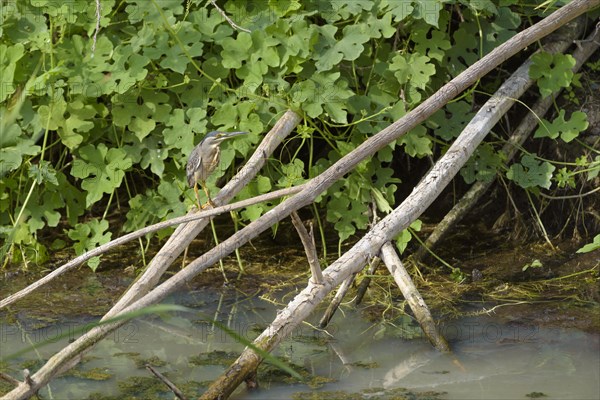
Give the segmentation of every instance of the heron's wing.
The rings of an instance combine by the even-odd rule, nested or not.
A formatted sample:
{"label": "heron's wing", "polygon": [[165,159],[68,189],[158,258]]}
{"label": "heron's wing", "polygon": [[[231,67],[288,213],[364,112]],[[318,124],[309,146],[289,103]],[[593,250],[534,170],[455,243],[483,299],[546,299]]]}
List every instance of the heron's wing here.
{"label": "heron's wing", "polygon": [[186,167],[186,174],[189,187],[194,187],[195,183],[195,173],[201,165],[202,161],[199,154],[199,144],[193,150],[188,159]]}
{"label": "heron's wing", "polygon": [[201,165],[204,167],[203,170],[206,176],[204,179],[206,179],[209,175],[213,173],[219,164],[221,151],[219,146],[217,146],[214,150],[211,155],[208,156],[208,159],[204,159],[201,161],[205,164]]}

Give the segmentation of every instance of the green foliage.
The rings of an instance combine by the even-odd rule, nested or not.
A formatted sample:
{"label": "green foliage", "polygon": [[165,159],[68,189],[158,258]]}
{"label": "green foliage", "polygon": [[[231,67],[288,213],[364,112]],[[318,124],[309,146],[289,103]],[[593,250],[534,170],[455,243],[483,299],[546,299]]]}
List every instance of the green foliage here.
{"label": "green foliage", "polygon": [[356,199],[350,198],[348,190],[342,190],[332,197],[327,203],[331,205],[327,211],[327,221],[333,223],[335,228],[338,232],[341,241],[344,241],[355,233],[356,229],[365,229],[368,225],[368,209],[366,204]]}
{"label": "green foliage", "polygon": [[427,125],[434,133],[438,137],[446,141],[450,141],[458,136],[471,119],[474,114],[471,110],[471,105],[465,101],[459,101],[450,103],[443,109],[438,111],[427,121]]}
{"label": "green foliage", "polygon": [[464,282],[467,278],[467,276],[458,268],[452,268],[452,271],[450,275],[450,278],[454,281],[458,283],[460,283]]}
{"label": "green foliage", "polygon": [[559,169],[554,178],[556,181],[559,188],[569,187],[570,188],[575,188],[576,185],[575,176],[570,170],[565,167]]}
{"label": "green foliage", "polygon": [[578,165],[582,166],[586,166],[588,167],[587,176],[587,180],[590,181],[596,178],[600,173],[600,155],[599,155],[595,157],[593,162],[587,163],[587,157],[583,156],[577,159],[579,160]]}
{"label": "green foliage", "polygon": [[[37,146],[32,138],[25,136],[22,131],[17,125],[13,125],[6,127],[0,124],[1,133],[0,136],[0,158],[1,162],[0,177],[10,172],[17,170],[22,163],[25,156],[32,156],[40,153],[40,146]],[[7,118],[7,114],[6,110],[0,110],[2,112],[0,115],[3,121]]]}
{"label": "green foliage", "polygon": [[[126,204],[122,229],[128,231],[185,213],[196,201],[185,179],[185,162],[193,148],[209,130],[245,130],[251,134],[223,144],[221,164],[207,183],[213,194],[218,180],[231,174],[283,112],[291,107],[305,118],[300,127],[238,198],[246,198],[275,189],[296,185],[321,172],[365,140],[411,110],[451,78],[516,33],[523,12],[527,16],[545,11],[498,1],[464,2],[366,0],[354,2],[292,1],[218,2],[234,22],[252,32],[236,31],[209,2],[198,0],[100,0],[100,29],[96,36],[96,1],[76,0],[64,3],[39,0],[10,2],[0,8],[0,74],[3,80],[0,101],[0,237],[12,261],[20,261],[33,252],[43,261],[46,249],[38,240],[39,231],[64,223],[77,254],[105,241],[111,236],[106,216]],[[367,205],[374,202],[383,214],[395,207],[399,173],[393,169],[398,156],[423,157],[445,150],[470,118],[472,95],[448,105],[431,120],[385,148],[319,197],[318,204],[343,241],[369,223]],[[500,168],[501,158],[492,147],[483,147],[465,179],[488,179]],[[564,85],[571,81],[565,68],[571,59],[557,57],[551,61],[552,75],[539,66],[540,81]],[[532,186],[549,183],[548,167],[540,179],[537,162],[510,173]],[[582,129],[582,120],[575,112],[568,123],[553,130],[566,141]],[[250,206],[239,213],[244,220],[256,220],[275,203]],[[121,226],[110,226],[114,235]],[[544,57],[538,65],[548,65]]]}
{"label": "green foliage", "polygon": [[411,230],[417,231],[417,232],[421,230],[422,224],[421,220],[416,219],[413,223],[412,222],[409,228],[402,231],[400,235],[396,239],[396,245],[401,255],[403,253],[411,239],[412,239],[412,235]]}
{"label": "green foliage", "polygon": [[477,180],[477,181],[490,182],[495,178],[497,171],[503,166],[506,157],[500,152],[496,152],[493,147],[493,146],[487,143],[482,143],[477,149],[474,154],[467,163],[461,170],[461,174],[465,181],[470,184]]}
{"label": "green foliage", "polygon": [[524,272],[528,270],[526,269],[533,268],[542,268],[543,266],[542,262],[540,260],[536,259],[529,263],[527,264],[522,267],[522,271]]}
{"label": "green foliage", "polygon": [[540,52],[532,56],[532,64],[529,73],[531,78],[537,80],[539,90],[544,98],[562,88],[568,87],[570,85],[574,75],[572,69],[576,63],[575,59],[570,55],[566,55],[558,53],[553,55],[545,52]]}
{"label": "green foliage", "polygon": [[506,177],[525,189],[530,188],[541,187],[546,189],[550,188],[551,182],[552,174],[555,169],[553,165],[546,161],[537,161],[534,155],[525,154],[522,158],[520,163],[513,164],[506,173]]}
{"label": "green foliage", "polygon": [[[73,246],[77,255],[80,255],[98,246],[106,243],[110,241],[112,234],[107,231],[109,226],[108,221],[94,219],[85,223],[75,225],[74,229],[69,230],[68,235],[69,238],[75,242]],[[93,257],[87,262],[92,270],[96,269],[100,262],[100,257]]]}
{"label": "green foliage", "polygon": [[587,253],[596,250],[600,249],[600,235],[596,235],[591,243],[589,243],[577,250],[577,253]]}
{"label": "green foliage", "polygon": [[588,126],[587,117],[585,113],[579,111],[573,112],[569,121],[564,120],[565,113],[565,109],[560,109],[559,114],[553,122],[543,120],[533,136],[537,138],[542,137],[548,137],[554,139],[560,136],[564,142],[570,142],[578,136],[580,132],[585,131]]}
{"label": "green foliage", "polygon": [[[269,178],[265,176],[259,176],[241,191],[238,196],[240,200],[246,199],[270,192],[273,187]],[[264,203],[260,203],[248,207],[244,209],[241,214],[244,219],[251,221],[258,219],[263,214],[271,208]]]}
{"label": "green foliage", "polygon": [[90,144],[79,148],[78,151],[80,158],[73,161],[72,165],[71,174],[74,177],[83,179],[81,186],[87,193],[86,200],[86,208],[100,200],[104,194],[111,194],[121,185],[126,170],[131,167],[132,163],[131,159],[125,157],[126,153],[123,149],[117,148],[108,149],[104,142],[96,146]]}

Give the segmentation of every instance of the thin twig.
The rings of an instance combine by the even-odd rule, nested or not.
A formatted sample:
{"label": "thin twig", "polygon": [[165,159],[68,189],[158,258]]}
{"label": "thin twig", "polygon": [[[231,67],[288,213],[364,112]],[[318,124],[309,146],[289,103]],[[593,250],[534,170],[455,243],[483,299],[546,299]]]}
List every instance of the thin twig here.
{"label": "thin twig", "polygon": [[329,323],[335,313],[339,307],[344,297],[348,291],[351,287],[356,277],[356,273],[353,273],[345,279],[338,289],[333,299],[322,317],[319,322],[319,328],[324,329]]}
{"label": "thin twig", "polygon": [[251,33],[251,31],[238,25],[226,14],[224,10],[223,10],[218,6],[214,0],[209,0],[210,2],[223,17],[234,29],[242,31],[249,33]]}
{"label": "thin twig", "polygon": [[354,305],[357,306],[361,303],[364,296],[370,284],[371,280],[371,276],[373,276],[381,261],[380,257],[374,257],[369,264],[369,268],[367,274],[361,281],[357,289],[357,293],[356,297],[354,301]]}
{"label": "thin twig", "polygon": [[92,41],[92,56],[93,58],[95,52],[97,41],[97,35],[100,29],[101,11],[101,5],[100,0],[96,0],[96,24],[94,33]]}
{"label": "thin twig", "polygon": [[311,278],[314,284],[323,284],[323,277],[321,267],[319,262],[315,245],[314,237],[309,234],[296,211],[291,212],[291,219],[293,224],[297,231],[305,250],[310,268],[312,277]]}
{"label": "thin twig", "polygon": [[[354,305],[357,306],[361,303],[364,296],[371,282],[371,278],[374,274],[381,261],[379,257],[375,256],[370,260],[368,264],[369,266],[367,274],[361,281],[357,289],[357,293],[354,301]],[[372,201],[370,209],[371,209],[372,219],[369,225],[370,229],[374,228],[379,220],[379,217],[377,213],[377,205],[374,197],[372,195]]]}
{"label": "thin twig", "polygon": [[570,195],[554,196],[545,194],[540,192],[540,196],[551,200],[558,200],[575,199],[579,199],[590,195],[596,192],[600,191],[600,187],[596,187],[598,188],[592,189],[592,190],[582,194]]}
{"label": "thin twig", "polygon": [[589,36],[588,38],[581,40],[573,40],[581,51],[582,47],[581,43],[593,42],[595,44],[600,45],[600,42],[596,41],[596,37],[600,32],[600,19],[599,17],[599,22],[596,23],[594,34]]}
{"label": "thin twig", "polygon": [[21,382],[17,379],[3,372],[0,372],[0,379],[1,379],[12,384],[16,386],[20,384]]}

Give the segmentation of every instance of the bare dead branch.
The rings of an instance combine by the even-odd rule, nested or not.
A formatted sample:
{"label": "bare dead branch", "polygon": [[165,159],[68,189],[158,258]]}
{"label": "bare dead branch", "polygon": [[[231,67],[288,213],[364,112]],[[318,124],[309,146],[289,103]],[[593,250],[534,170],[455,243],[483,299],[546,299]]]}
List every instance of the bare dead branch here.
{"label": "bare dead branch", "polygon": [[440,334],[428,308],[424,300],[420,294],[398,256],[394,247],[389,241],[381,248],[381,258],[388,269],[409,305],[422,329],[427,338],[436,349],[443,352],[450,352],[450,348],[444,337]]}
{"label": "bare dead branch", "polygon": [[330,321],[333,317],[338,308],[346,294],[352,285],[357,274],[352,274],[343,281],[330,304],[322,317],[319,322],[319,328],[323,329],[326,328]]}
{"label": "bare dead branch", "polygon": [[[321,284],[323,281],[323,277],[321,267],[318,258],[314,239],[314,235],[310,235],[309,234],[297,213],[294,210],[291,214],[291,219],[293,224],[296,229],[304,247],[311,273],[311,278],[315,284]],[[312,234],[312,228],[310,233]]]}
{"label": "bare dead branch", "polygon": [[1,379],[15,386],[19,385],[21,382],[17,379],[3,372],[0,372],[0,379]]}
{"label": "bare dead branch", "polygon": [[369,264],[369,268],[367,274],[369,276],[365,276],[360,283],[357,289],[357,293],[356,297],[354,301],[355,307],[361,303],[364,296],[365,295],[369,285],[370,285],[371,277],[375,272],[379,265],[382,260],[378,257],[374,257]]}

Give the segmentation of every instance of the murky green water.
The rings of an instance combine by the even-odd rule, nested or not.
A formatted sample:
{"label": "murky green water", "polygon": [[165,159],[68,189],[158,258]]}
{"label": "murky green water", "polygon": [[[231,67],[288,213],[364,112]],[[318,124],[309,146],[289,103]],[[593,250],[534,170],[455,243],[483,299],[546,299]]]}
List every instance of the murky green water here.
{"label": "murky green water", "polygon": [[[241,387],[233,397],[239,399],[284,399],[300,392],[320,392],[343,391],[353,393],[371,389],[371,393],[360,398],[381,398],[386,389],[405,388],[415,393],[446,392],[437,398],[450,399],[524,399],[543,394],[549,399],[600,399],[599,336],[568,329],[550,329],[533,326],[500,324],[492,318],[482,317],[449,322],[443,326],[443,331],[452,344],[454,355],[442,355],[432,350],[428,342],[420,338],[408,339],[415,331],[411,324],[395,320],[396,325],[374,325],[362,319],[358,312],[346,307],[336,314],[326,334],[303,324],[282,345],[276,354],[301,371],[319,378],[311,380],[312,388],[302,383],[279,379],[279,374],[259,373],[260,389],[251,393]],[[41,392],[44,398],[73,399],[133,396],[140,398],[173,398],[173,394],[153,378],[142,365],[148,361],[192,397],[203,390],[195,382],[207,382],[215,379],[244,347],[199,315],[181,313],[165,317],[153,317],[129,322],[97,346],[87,357],[87,362],[79,366],[76,373],[59,378]],[[190,307],[209,315],[248,339],[253,339],[276,316],[276,307],[256,297],[247,298],[230,289],[223,293],[206,289],[172,298],[172,302]],[[21,326],[3,323],[0,327],[1,358],[25,346],[58,336],[90,321],[74,320],[66,323],[38,328],[40,322],[19,318]],[[68,337],[38,351],[8,362],[8,372],[20,378],[19,370],[26,368],[34,372],[41,362],[67,343]]]}

